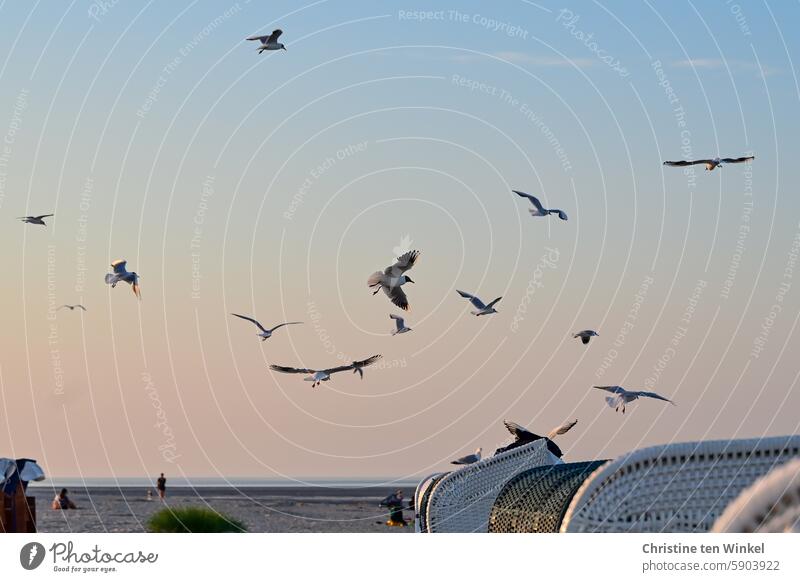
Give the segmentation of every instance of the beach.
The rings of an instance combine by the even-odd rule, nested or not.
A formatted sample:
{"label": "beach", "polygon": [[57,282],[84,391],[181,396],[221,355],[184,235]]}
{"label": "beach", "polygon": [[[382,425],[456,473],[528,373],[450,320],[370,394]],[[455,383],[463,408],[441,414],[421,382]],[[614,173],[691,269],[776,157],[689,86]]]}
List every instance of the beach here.
{"label": "beach", "polygon": [[[407,527],[389,527],[384,524],[388,516],[386,509],[378,507],[378,503],[392,491],[386,487],[293,487],[285,486],[257,487],[169,487],[165,501],[160,501],[154,488],[152,500],[148,500],[145,487],[69,487],[69,497],[79,508],[75,510],[51,510],[50,504],[57,491],[51,487],[28,487],[27,495],[36,497],[37,521],[38,530],[43,533],[62,532],[146,532],[148,518],[162,507],[176,507],[197,506],[210,508],[243,522],[249,532],[290,533],[316,532],[331,533],[406,533],[413,532],[412,511],[405,511],[405,517],[411,524]],[[413,497],[413,488],[404,488],[406,501]]]}

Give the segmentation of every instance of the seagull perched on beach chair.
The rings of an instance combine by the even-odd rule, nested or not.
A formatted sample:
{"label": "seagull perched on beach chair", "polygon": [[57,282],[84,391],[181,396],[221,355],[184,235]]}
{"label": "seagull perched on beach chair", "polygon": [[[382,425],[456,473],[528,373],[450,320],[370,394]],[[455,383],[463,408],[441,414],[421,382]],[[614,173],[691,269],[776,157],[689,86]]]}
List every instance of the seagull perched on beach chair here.
{"label": "seagull perched on beach chair", "polygon": [[573,421],[569,421],[553,429],[544,437],[532,432],[518,424],[510,421],[504,420],[504,425],[509,432],[514,436],[515,441],[509,445],[496,450],[495,455],[530,443],[542,439],[546,439],[548,450],[554,455],[560,459],[563,455],[561,449],[551,440],[555,437],[566,433],[574,427],[578,423],[577,419]]}
{"label": "seagull perched on beach chair", "polygon": [[278,43],[277,40],[283,32],[281,29],[276,29],[269,35],[258,36],[258,35],[247,37],[247,41],[257,40],[261,42],[261,46],[258,49],[259,54],[266,50],[286,50],[285,46],[281,43]]}
{"label": "seagull perched on beach chair", "polygon": [[704,164],[707,171],[711,171],[718,167],[720,167],[724,164],[728,164],[743,163],[754,160],[756,156],[744,156],[746,157],[732,158],[721,158],[705,159],[686,161],[667,161],[663,162],[663,165],[678,167]]}
{"label": "seagull perched on beach chair", "polygon": [[566,221],[568,218],[565,212],[559,209],[545,209],[538,198],[521,191],[511,190],[520,197],[528,198],[534,207],[533,209],[529,209],[530,215],[537,217],[543,217],[548,216],[551,214],[557,214],[560,219]]}
{"label": "seagull perched on beach chair", "polygon": [[412,279],[404,274],[415,265],[419,256],[419,251],[412,250],[399,257],[396,262],[388,267],[383,271],[375,271],[368,279],[368,287],[374,289],[373,296],[382,289],[393,304],[402,309],[407,311],[409,307],[408,299],[401,287],[407,283],[415,283]]}
{"label": "seagull perched on beach chair", "polygon": [[451,464],[458,465],[467,465],[472,464],[481,460],[482,448],[477,448],[474,454],[467,455],[458,459],[451,461]]}
{"label": "seagull perched on beach chair", "polygon": [[134,294],[140,299],[142,299],[138,282],[139,278],[138,274],[135,272],[128,272],[126,269],[127,260],[116,260],[110,264],[114,272],[105,275],[105,282],[113,288],[120,282],[125,282],[131,285]]}
{"label": "seagull perched on beach chair", "polygon": [[273,332],[283,326],[296,324],[300,324],[303,322],[288,322],[282,323],[272,328],[268,329],[262,326],[258,321],[254,319],[240,314],[232,313],[231,315],[235,316],[244,320],[249,321],[256,325],[261,331],[261,332],[257,334],[261,339],[262,341],[266,341],[266,339],[270,338]]}
{"label": "seagull perched on beach chair", "polygon": [[629,391],[619,386],[594,386],[594,388],[603,390],[614,394],[617,396],[610,396],[605,398],[607,405],[617,411],[621,411],[624,415],[626,408],[626,404],[631,402],[641,397],[653,398],[668,402],[674,406],[676,404],[669,399],[653,392],[641,391]]}
{"label": "seagull perched on beach chair", "polygon": [[471,304],[478,310],[469,312],[476,316],[498,313],[493,307],[503,298],[501,297],[496,298],[487,305],[482,302],[478,297],[462,291],[457,290],[458,294],[462,297],[469,299]]}
{"label": "seagull perched on beach chair", "polygon": [[312,382],[312,388],[317,386],[322,382],[329,381],[332,374],[343,371],[352,370],[363,378],[363,368],[373,364],[383,356],[381,355],[375,355],[361,361],[355,361],[348,365],[340,366],[321,370],[298,368],[276,365],[269,365],[270,369],[278,372],[296,374],[300,373],[305,374],[311,374],[303,380]]}
{"label": "seagull perched on beach chair", "polygon": [[17,217],[24,223],[40,225],[47,226],[43,219],[45,218],[54,216],[54,214],[44,214],[46,215],[33,216]]}

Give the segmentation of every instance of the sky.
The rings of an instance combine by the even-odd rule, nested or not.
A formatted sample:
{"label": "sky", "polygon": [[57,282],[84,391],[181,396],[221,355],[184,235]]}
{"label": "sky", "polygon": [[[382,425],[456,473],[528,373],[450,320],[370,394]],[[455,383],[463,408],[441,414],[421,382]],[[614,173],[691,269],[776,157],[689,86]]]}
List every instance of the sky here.
{"label": "sky", "polygon": [[[485,454],[508,442],[503,418],[542,433],[574,417],[579,425],[558,440],[567,460],[603,459],[653,444],[797,433],[800,363],[794,358],[800,307],[800,202],[796,196],[800,93],[795,63],[800,41],[789,26],[800,17],[797,3],[765,2],[368,2],[135,2],[131,1],[0,3],[0,268],[5,275],[0,343],[0,456],[36,458],[50,478],[128,478],[150,476],[281,479],[415,478],[449,468],[449,461],[483,446]],[[408,285],[410,333],[391,337],[393,304],[366,288],[366,278],[409,248],[422,252]],[[384,356],[363,378],[343,372],[314,390],[298,376],[273,373],[270,364],[322,369],[373,355]],[[677,404],[639,400],[617,415],[592,385],[617,385],[663,393]],[[112,260],[123,258],[141,277],[141,303],[124,284],[112,290],[102,282]],[[755,162],[713,170],[664,167],[662,161],[755,155]],[[547,207],[564,209],[570,219],[534,218],[512,188],[538,195]],[[475,318],[456,288],[499,301],[497,315]],[[263,52],[244,38],[281,28],[287,50]],[[230,315],[250,314],[268,326],[302,320],[260,343],[255,327]],[[19,215],[55,213],[46,227],[21,224]],[[587,347],[571,337],[587,327],[600,333]],[[87,312],[54,309],[64,303],[83,303]]]}

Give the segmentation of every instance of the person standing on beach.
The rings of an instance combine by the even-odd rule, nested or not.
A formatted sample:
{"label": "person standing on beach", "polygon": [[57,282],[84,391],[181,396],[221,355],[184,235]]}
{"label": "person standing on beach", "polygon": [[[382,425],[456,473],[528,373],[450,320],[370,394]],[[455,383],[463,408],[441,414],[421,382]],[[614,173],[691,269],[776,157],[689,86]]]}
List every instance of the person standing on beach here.
{"label": "person standing on beach", "polygon": [[163,500],[165,498],[166,490],[166,479],[163,472],[162,472],[157,480],[157,489],[159,493],[159,497]]}

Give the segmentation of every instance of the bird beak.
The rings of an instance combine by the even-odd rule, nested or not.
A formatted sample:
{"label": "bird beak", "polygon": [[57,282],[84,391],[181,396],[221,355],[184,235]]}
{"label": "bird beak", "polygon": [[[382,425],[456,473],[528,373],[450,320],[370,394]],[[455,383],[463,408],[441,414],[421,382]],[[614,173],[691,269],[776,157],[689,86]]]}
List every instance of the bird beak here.
{"label": "bird beak", "polygon": [[285,46],[282,47],[283,50],[287,50]]}
{"label": "bird beak", "polygon": [[406,282],[411,283],[415,283],[411,278],[407,277],[406,278]]}

